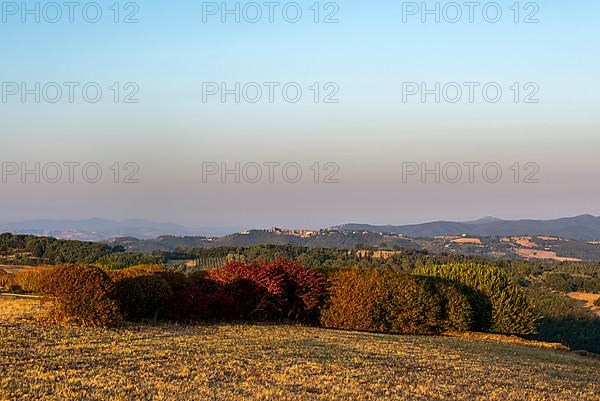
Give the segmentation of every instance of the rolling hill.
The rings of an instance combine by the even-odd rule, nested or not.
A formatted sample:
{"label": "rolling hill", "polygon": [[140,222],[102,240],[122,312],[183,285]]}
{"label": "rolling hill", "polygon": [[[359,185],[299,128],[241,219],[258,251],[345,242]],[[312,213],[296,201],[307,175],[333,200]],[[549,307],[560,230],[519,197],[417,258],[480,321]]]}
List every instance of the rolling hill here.
{"label": "rolling hill", "polygon": [[429,237],[466,234],[481,237],[532,235],[549,235],[568,239],[584,241],[594,241],[600,239],[600,217],[589,215],[547,220],[503,220],[490,217],[470,222],[461,222],[439,221],[420,224],[395,226],[391,225],[385,225],[381,226],[365,224],[345,224],[335,228],[343,231],[365,231],[400,234],[412,237]]}
{"label": "rolling hill", "polygon": [[106,242],[113,246],[123,246],[127,251],[134,252],[150,253],[154,251],[172,251],[178,248],[242,247],[260,244],[285,245],[289,244],[314,248],[330,248],[353,249],[360,245],[367,246],[379,245],[383,243],[390,247],[415,248],[420,247],[410,239],[393,234],[382,234],[365,231],[361,232],[342,232],[334,230],[322,230],[314,232],[314,234],[305,236],[297,234],[290,230],[255,230],[218,237],[192,237],[161,236],[155,239],[141,240],[134,238],[117,238]]}

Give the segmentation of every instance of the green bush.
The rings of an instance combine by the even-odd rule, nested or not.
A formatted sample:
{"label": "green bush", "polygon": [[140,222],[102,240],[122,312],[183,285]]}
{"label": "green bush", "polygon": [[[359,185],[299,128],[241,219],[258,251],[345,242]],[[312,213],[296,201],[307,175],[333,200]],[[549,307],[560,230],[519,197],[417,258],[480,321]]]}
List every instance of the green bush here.
{"label": "green bush", "polygon": [[59,266],[54,269],[46,276],[42,287],[45,293],[53,301],[49,313],[50,320],[54,322],[73,323],[83,326],[109,326],[122,318],[116,303],[110,298],[113,291],[113,282],[105,272],[95,267],[77,265],[75,266]]}
{"label": "green bush", "polygon": [[435,277],[420,277],[420,279],[430,283],[439,296],[442,302],[442,315],[443,327],[445,330],[461,332],[468,331],[475,329],[475,315],[468,289],[444,279]]}
{"label": "green bush", "polygon": [[189,282],[183,273],[175,272],[159,266],[152,265],[146,266],[142,265],[123,270],[109,272],[115,283],[115,287],[112,295],[126,319],[132,321],[137,321],[149,319],[167,319],[171,316],[173,299],[176,292],[183,290]]}
{"label": "green bush", "polygon": [[135,253],[125,252],[118,252],[116,253],[111,253],[101,257],[95,262],[95,265],[104,269],[109,269],[118,270],[141,265],[146,265],[160,263],[164,262],[163,258]]}
{"label": "green bush", "polygon": [[567,293],[575,290],[575,289],[570,281],[571,275],[566,273],[556,272],[548,272],[543,276],[544,280],[549,287],[554,290],[563,292]]}
{"label": "green bush", "polygon": [[127,269],[127,271],[134,272],[138,274],[155,275],[163,279],[167,282],[174,292],[181,290],[191,284],[191,280],[182,272],[167,268],[162,265],[151,264],[149,265],[138,265]]}
{"label": "green bush", "polygon": [[330,300],[321,317],[321,322],[324,327],[351,330],[407,334],[432,334],[441,330],[443,326],[442,317],[443,313],[441,305],[442,301],[432,285],[402,272],[373,269],[367,270],[345,270],[334,273],[330,277]]}
{"label": "green bush", "polygon": [[501,270],[493,266],[473,263],[452,263],[443,265],[427,265],[415,269],[414,274],[425,276],[440,277],[464,286],[470,290],[470,297],[474,306],[477,329],[496,333],[507,334],[525,335],[534,334],[537,330],[536,326],[540,316],[534,311],[533,306],[521,289]]}

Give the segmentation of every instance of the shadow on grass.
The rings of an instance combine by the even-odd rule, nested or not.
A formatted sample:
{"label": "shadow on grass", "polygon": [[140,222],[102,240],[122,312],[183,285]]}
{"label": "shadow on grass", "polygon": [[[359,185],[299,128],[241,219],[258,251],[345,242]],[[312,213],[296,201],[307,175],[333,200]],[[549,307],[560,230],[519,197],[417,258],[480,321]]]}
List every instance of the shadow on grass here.
{"label": "shadow on grass", "polygon": [[600,355],[600,319],[592,319],[570,318],[561,319],[545,318],[539,322],[539,334],[533,336],[533,339],[552,342],[559,342],[568,346],[573,350],[583,350],[595,353]]}

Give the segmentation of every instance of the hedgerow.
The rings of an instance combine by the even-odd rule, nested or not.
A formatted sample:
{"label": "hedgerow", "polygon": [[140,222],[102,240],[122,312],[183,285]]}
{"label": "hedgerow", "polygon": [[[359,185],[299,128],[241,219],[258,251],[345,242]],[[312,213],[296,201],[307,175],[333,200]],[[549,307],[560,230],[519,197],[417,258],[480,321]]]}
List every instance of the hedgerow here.
{"label": "hedgerow", "polygon": [[340,329],[406,334],[434,334],[443,331],[462,331],[477,330],[524,335],[535,333],[537,315],[521,290],[499,269],[485,265],[471,264],[430,265],[420,267],[411,274],[394,269],[345,269],[332,273],[327,282],[318,271],[286,258],[245,262],[232,260],[221,268],[196,272],[189,276],[158,265],[143,265],[107,273],[94,266],[61,266],[51,271],[38,287],[55,300],[54,320],[72,322],[84,325],[107,326],[119,320],[222,321],[248,320],[293,321]]}

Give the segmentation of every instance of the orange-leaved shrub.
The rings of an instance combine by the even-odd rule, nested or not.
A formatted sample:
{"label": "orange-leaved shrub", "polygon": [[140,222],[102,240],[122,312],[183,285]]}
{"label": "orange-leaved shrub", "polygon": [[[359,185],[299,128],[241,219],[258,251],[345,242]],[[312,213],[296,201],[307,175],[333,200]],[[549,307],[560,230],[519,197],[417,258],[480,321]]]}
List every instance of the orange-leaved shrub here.
{"label": "orange-leaved shrub", "polygon": [[14,283],[19,287],[22,292],[36,294],[40,294],[44,292],[44,288],[48,275],[52,273],[54,266],[45,266],[32,269],[20,270],[15,274]]}
{"label": "orange-leaved shrub", "polygon": [[4,270],[0,269],[0,288],[7,288],[12,285],[14,284],[14,275],[9,273]]}
{"label": "orange-leaved shrub", "polygon": [[111,325],[121,319],[121,315],[118,306],[111,297],[114,289],[113,282],[106,272],[98,268],[84,265],[66,265],[53,268],[45,278],[42,288],[45,294],[53,300],[50,310],[49,317],[52,322],[73,323],[83,326],[98,326],[103,327]]}
{"label": "orange-leaved shrub", "polygon": [[441,331],[444,324],[443,319],[442,300],[433,285],[403,272],[390,270],[372,269],[363,270],[357,269],[339,271],[330,276],[330,298],[327,306],[321,315],[321,322],[324,327],[351,330],[406,334],[432,334]]}

